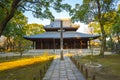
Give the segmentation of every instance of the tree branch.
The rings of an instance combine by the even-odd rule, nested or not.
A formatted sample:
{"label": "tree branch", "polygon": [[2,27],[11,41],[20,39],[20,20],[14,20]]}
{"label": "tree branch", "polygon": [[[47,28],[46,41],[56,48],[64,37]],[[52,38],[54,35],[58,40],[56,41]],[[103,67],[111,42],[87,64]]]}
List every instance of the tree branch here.
{"label": "tree branch", "polygon": [[13,17],[15,12],[17,8],[18,3],[22,0],[13,0],[12,4],[10,9],[11,9],[8,15],[6,15],[4,19],[0,22],[0,35],[1,37],[2,33],[6,27],[6,26],[10,19],[12,19],[12,17]]}

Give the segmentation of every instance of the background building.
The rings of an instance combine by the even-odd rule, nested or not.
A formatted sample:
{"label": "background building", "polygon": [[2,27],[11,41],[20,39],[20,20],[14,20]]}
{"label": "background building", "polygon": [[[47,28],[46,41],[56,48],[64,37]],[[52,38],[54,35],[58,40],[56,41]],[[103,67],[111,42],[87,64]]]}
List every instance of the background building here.
{"label": "background building", "polygon": [[[24,37],[25,39],[33,41],[34,48],[37,49],[60,49],[60,30],[59,32],[60,28],[60,20],[56,20],[52,22],[51,22],[50,26],[46,26],[43,28],[47,31],[45,32],[44,33],[30,36],[26,36]],[[89,42],[91,39],[95,39],[99,37],[99,35],[87,34],[82,33],[78,32],[75,31],[79,28],[77,27],[71,26],[71,24],[72,24],[70,20],[62,20],[63,22],[63,31],[64,29],[63,36],[63,48],[66,49],[86,49],[88,48]]]}

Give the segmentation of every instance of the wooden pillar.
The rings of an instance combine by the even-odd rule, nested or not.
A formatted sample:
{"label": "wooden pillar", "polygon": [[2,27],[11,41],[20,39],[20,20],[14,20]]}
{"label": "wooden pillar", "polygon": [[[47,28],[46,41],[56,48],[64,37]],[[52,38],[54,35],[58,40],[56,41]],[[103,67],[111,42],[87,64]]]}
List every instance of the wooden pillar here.
{"label": "wooden pillar", "polygon": [[35,46],[35,41],[33,41],[33,49],[37,48]]}
{"label": "wooden pillar", "polygon": [[82,42],[82,41],[80,41],[81,46],[81,50],[83,45]]}
{"label": "wooden pillar", "polygon": [[89,50],[91,45],[90,44],[90,39],[88,42],[88,46]]}
{"label": "wooden pillar", "polygon": [[73,47],[74,50],[76,46],[75,45],[75,40],[73,40],[73,44],[74,46],[73,45],[74,49]]}
{"label": "wooden pillar", "polygon": [[34,48],[34,40],[33,42],[33,50]]}
{"label": "wooden pillar", "polygon": [[88,40],[86,40],[86,47],[88,50]]}
{"label": "wooden pillar", "polygon": [[50,40],[46,41],[47,45],[48,44],[47,48],[50,49]]}
{"label": "wooden pillar", "polygon": [[42,40],[40,41],[41,45],[41,49],[43,49],[43,44]]}
{"label": "wooden pillar", "polygon": [[64,21],[60,20],[61,24],[60,25],[61,29],[60,27],[60,43],[61,55],[61,60],[63,60],[63,22]]}
{"label": "wooden pillar", "polygon": [[73,46],[73,41],[74,40],[70,39],[70,49],[74,49]]}
{"label": "wooden pillar", "polygon": [[81,41],[79,41],[79,47],[81,50]]}
{"label": "wooden pillar", "polygon": [[55,47],[56,43],[55,45],[55,39],[53,37],[53,43],[54,49],[53,47],[54,50],[54,54],[55,52]]}

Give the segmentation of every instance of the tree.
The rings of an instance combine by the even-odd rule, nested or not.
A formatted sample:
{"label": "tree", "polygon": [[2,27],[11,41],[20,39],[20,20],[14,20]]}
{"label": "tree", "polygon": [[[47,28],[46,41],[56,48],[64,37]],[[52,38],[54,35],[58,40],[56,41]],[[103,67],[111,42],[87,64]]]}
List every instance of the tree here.
{"label": "tree", "polygon": [[116,52],[120,52],[120,3],[118,6],[118,9],[116,13],[115,21],[112,28],[113,38],[115,39],[116,43]]}
{"label": "tree", "polygon": [[16,43],[15,42],[15,38],[21,37],[22,39],[23,35],[25,35],[24,31],[23,33],[23,28],[27,23],[27,18],[20,12],[16,14],[15,15],[8,23],[7,26],[3,32],[3,35],[6,36],[7,39],[6,40],[7,48],[5,49],[10,50],[14,50]]}
{"label": "tree", "polygon": [[23,52],[29,48],[29,47],[32,43],[31,42],[24,39],[23,36],[26,35],[24,27],[27,25],[27,19],[23,14],[22,12],[19,12],[16,14],[15,15],[8,23],[7,26],[3,32],[3,35],[7,37],[7,44],[6,42],[7,46],[7,49],[11,50],[9,51],[14,51],[19,52],[21,57],[22,57]]}
{"label": "tree", "polygon": [[108,23],[111,17],[106,15],[109,15],[107,14],[114,11],[116,7],[116,4],[115,3],[119,0],[83,0],[83,4],[82,5],[76,4],[76,7],[70,11],[70,15],[71,15],[73,20],[76,21],[82,21],[88,23],[93,21],[97,21],[99,23],[101,32],[101,36],[102,40],[101,45],[100,55],[103,56],[104,56],[104,54],[106,43],[106,32],[104,28],[106,27],[104,27],[107,21]]}
{"label": "tree", "polygon": [[[105,21],[104,25],[104,29],[106,34],[106,38],[109,38],[110,39],[109,43],[108,41],[106,44],[106,48],[104,49],[107,49],[109,47],[109,48],[113,49],[112,35],[111,32],[112,34],[112,28],[115,21],[116,13],[115,11],[110,11],[112,12],[109,12],[103,15],[105,15],[105,19],[106,17],[110,17],[109,21]],[[88,26],[91,28],[92,26],[93,30],[93,34],[94,33],[100,34],[101,32],[100,28],[100,24],[99,23],[94,21],[95,22],[90,22]],[[109,44],[109,45],[108,47],[107,43]],[[111,44],[110,44],[110,40],[111,42]],[[100,38],[100,40],[101,40],[101,39]]]}
{"label": "tree", "polygon": [[2,10],[4,14],[2,15],[2,19],[0,21],[0,37],[2,33],[5,29],[7,24],[13,17],[16,11],[23,11],[21,12],[28,11],[32,11],[32,12],[34,16],[34,17],[39,18],[49,18],[53,20],[54,18],[51,12],[52,9],[54,9],[58,12],[59,12],[64,9],[66,10],[71,8],[70,7],[68,4],[64,4],[60,3],[63,1],[61,0],[0,0],[0,11]]}
{"label": "tree", "polygon": [[42,24],[41,24],[31,23],[33,24],[28,24],[25,26],[24,27],[25,34],[28,36],[31,35],[39,34],[45,32],[45,31]]}
{"label": "tree", "polygon": [[18,6],[18,2],[19,4],[20,0],[12,0],[14,1],[8,0],[1,0],[0,3],[0,7],[4,14],[3,13],[3,17],[0,22],[0,35],[1,35],[7,24],[12,17],[13,17],[16,10]]}

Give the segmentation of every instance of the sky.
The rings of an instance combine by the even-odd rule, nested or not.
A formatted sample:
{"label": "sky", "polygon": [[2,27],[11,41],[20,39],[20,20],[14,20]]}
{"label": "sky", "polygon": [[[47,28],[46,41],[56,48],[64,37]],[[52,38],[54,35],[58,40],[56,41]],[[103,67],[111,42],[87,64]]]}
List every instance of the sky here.
{"label": "sky", "polygon": [[[44,25],[49,25],[50,24],[50,20],[46,19],[41,20],[33,17],[31,12],[25,12],[24,14],[27,18],[28,16],[28,23],[39,23],[40,25],[40,23]],[[53,15],[54,15],[55,19],[58,18],[70,18],[69,13],[65,11],[63,11],[60,13],[58,13],[54,11],[52,11]],[[73,8],[76,3],[80,3],[81,5],[82,1],[83,0],[63,0],[63,3],[67,3],[71,5],[72,5]]]}
{"label": "sky", "polygon": [[[36,23],[45,25],[49,25],[50,24],[50,20],[46,19],[40,20],[42,19],[38,19],[33,17],[31,12],[25,12],[24,14],[27,18],[28,16],[28,21],[29,25],[31,23]],[[65,11],[63,11],[59,13],[58,13],[54,11],[52,11],[53,15],[54,15],[55,19],[62,18],[70,18],[69,13]],[[88,32],[88,28],[87,25],[86,25],[83,23],[76,23],[80,25],[80,28],[76,31],[78,32],[87,33]],[[82,4],[82,0],[63,0],[63,3],[68,3],[69,4],[74,8],[76,3]]]}

